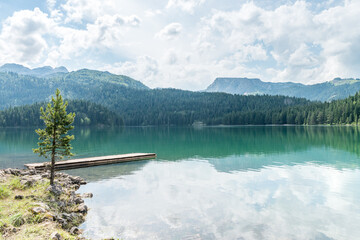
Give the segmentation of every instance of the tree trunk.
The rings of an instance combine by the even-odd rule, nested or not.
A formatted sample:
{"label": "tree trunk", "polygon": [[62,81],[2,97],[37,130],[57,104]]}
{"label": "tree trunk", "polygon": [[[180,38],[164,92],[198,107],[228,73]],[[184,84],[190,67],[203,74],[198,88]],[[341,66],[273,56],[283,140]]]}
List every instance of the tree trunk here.
{"label": "tree trunk", "polygon": [[52,149],[51,161],[50,176],[50,185],[54,185],[54,179],[55,175],[54,177],[55,167],[55,148],[56,140],[55,142],[56,138],[56,128],[54,128],[53,136]]}

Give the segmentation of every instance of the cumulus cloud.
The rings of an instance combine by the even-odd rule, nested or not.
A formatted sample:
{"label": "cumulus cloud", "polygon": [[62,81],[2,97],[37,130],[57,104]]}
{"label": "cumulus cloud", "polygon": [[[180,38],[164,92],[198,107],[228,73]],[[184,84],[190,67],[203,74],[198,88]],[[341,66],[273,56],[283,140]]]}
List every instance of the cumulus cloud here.
{"label": "cumulus cloud", "polygon": [[201,5],[206,1],[204,0],[169,0],[167,4],[167,8],[178,8],[184,11],[192,14],[193,13],[195,8]]}
{"label": "cumulus cloud", "polygon": [[[269,76],[265,74],[262,78],[269,81],[294,81],[310,83],[326,81],[336,76],[343,76],[348,73],[359,74],[353,64],[360,64],[360,59],[350,53],[359,48],[360,31],[353,30],[360,28],[355,16],[360,13],[359,3],[355,1],[345,1],[344,5],[330,8],[319,12],[313,12],[309,3],[302,1],[296,1],[295,3],[281,6],[277,8],[268,10],[259,7],[253,2],[244,4],[239,10],[229,11],[216,11],[209,17],[203,19],[202,26],[198,35],[197,44],[198,48],[203,49],[205,45],[211,53],[207,55],[223,59],[218,62],[231,61],[237,63],[241,59],[250,62],[254,60],[267,60],[266,48],[270,56],[279,65],[273,66],[278,74]],[[233,57],[221,57],[226,53]],[[346,63],[346,59],[352,59],[351,62]],[[351,25],[352,21],[356,26]]]}
{"label": "cumulus cloud", "polygon": [[160,31],[155,35],[157,37],[164,40],[170,40],[175,38],[179,36],[182,31],[182,25],[179,23],[171,23],[166,26]]}
{"label": "cumulus cloud", "polygon": [[121,62],[110,65],[104,67],[103,70],[109,70],[115,73],[129,76],[140,80],[144,83],[150,86],[155,86],[159,84],[156,80],[159,73],[159,68],[157,60],[147,55],[138,57],[133,61],[129,61]]}
{"label": "cumulus cloud", "polygon": [[116,8],[115,2],[111,1],[86,0],[65,0],[65,3],[61,4],[61,8],[64,12],[66,16],[65,22],[73,22],[77,23],[88,22],[92,22],[96,20],[100,16],[109,12],[113,13]]}
{"label": "cumulus cloud", "polygon": [[[347,77],[359,77],[360,52],[360,22],[358,18],[360,11],[360,2],[353,0],[341,1],[341,4],[329,1],[325,4],[317,4],[306,1],[295,0],[287,3],[265,4],[261,1],[248,1],[229,8],[229,4],[222,4],[200,0],[170,0],[165,2],[149,4],[141,0],[127,1],[67,0],[63,1],[47,0],[48,15],[39,9],[18,11],[2,21],[0,36],[0,62],[11,61],[36,66],[44,64],[61,65],[92,68],[112,69],[148,82],[155,87],[176,87],[195,90],[204,89],[217,77],[226,76],[234,77],[239,76],[258,77],[266,81],[293,81],[307,83],[324,82],[338,76]],[[201,11],[194,10],[201,6]]]}
{"label": "cumulus cloud", "polygon": [[46,36],[55,25],[54,21],[48,18],[48,15],[42,12],[39,8],[36,8],[32,11],[28,10],[24,10],[14,13],[15,14],[4,21],[0,35],[0,45],[3,46],[0,57],[0,61],[4,63],[9,61],[23,63],[27,64],[32,63],[36,63],[40,61],[44,53],[48,48],[48,44],[46,38]]}

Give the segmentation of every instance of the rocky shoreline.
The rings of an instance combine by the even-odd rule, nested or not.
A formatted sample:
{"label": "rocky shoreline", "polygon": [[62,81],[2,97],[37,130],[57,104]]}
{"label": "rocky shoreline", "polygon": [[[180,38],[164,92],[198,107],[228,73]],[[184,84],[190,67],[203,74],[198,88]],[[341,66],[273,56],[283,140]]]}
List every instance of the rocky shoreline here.
{"label": "rocky shoreline", "polygon": [[[9,187],[8,196],[4,195],[7,198],[13,197],[6,200],[12,203],[23,201],[27,207],[19,220],[14,224],[10,224],[0,218],[0,232],[5,239],[10,239],[15,236],[18,232],[22,231],[22,226],[34,224],[34,218],[37,224],[53,225],[52,229],[62,229],[73,237],[73,239],[84,239],[81,235],[81,230],[77,227],[84,222],[88,209],[83,199],[92,197],[91,193],[82,194],[82,195],[76,193],[80,186],[86,184],[85,180],[79,177],[70,175],[60,172],[56,172],[55,179],[55,183],[53,186],[49,185],[49,173],[45,171],[41,171],[33,169],[29,170],[21,169],[4,169],[0,171],[0,184],[3,183],[3,188]],[[59,231],[54,231],[49,234],[47,239],[60,240],[68,237],[63,237]]]}

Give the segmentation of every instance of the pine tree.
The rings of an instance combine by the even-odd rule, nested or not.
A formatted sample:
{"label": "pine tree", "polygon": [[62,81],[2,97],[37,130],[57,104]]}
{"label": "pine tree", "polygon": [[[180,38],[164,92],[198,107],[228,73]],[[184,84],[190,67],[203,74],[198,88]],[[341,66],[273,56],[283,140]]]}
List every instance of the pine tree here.
{"label": "pine tree", "polygon": [[69,142],[74,139],[74,135],[67,135],[68,131],[74,128],[71,124],[73,123],[75,117],[75,113],[71,113],[67,114],[66,109],[68,102],[64,102],[59,90],[58,88],[56,91],[56,98],[52,97],[51,103],[48,103],[45,111],[41,106],[40,110],[41,114],[40,118],[44,121],[46,127],[43,129],[39,129],[35,130],[39,137],[40,142],[38,142],[39,148],[33,150],[33,152],[45,157],[46,158],[51,158],[50,172],[50,184],[53,185],[54,184],[54,180],[55,160],[61,159],[65,156],[71,156],[73,155],[70,151],[72,148]]}

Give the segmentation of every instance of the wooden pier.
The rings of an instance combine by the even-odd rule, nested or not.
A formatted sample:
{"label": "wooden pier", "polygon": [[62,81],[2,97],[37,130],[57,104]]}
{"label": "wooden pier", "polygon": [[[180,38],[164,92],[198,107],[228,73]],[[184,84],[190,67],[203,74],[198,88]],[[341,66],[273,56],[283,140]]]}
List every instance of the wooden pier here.
{"label": "wooden pier", "polygon": [[[135,161],[152,159],[156,158],[156,153],[129,153],[131,154],[126,154],[106,156],[95,157],[87,158],[75,159],[60,161],[55,162],[55,170],[63,170],[81,168],[95,166],[118,163]],[[25,164],[28,169],[36,169],[41,170],[45,168],[46,164],[49,164],[49,162],[45,162],[41,163],[37,163]]]}

